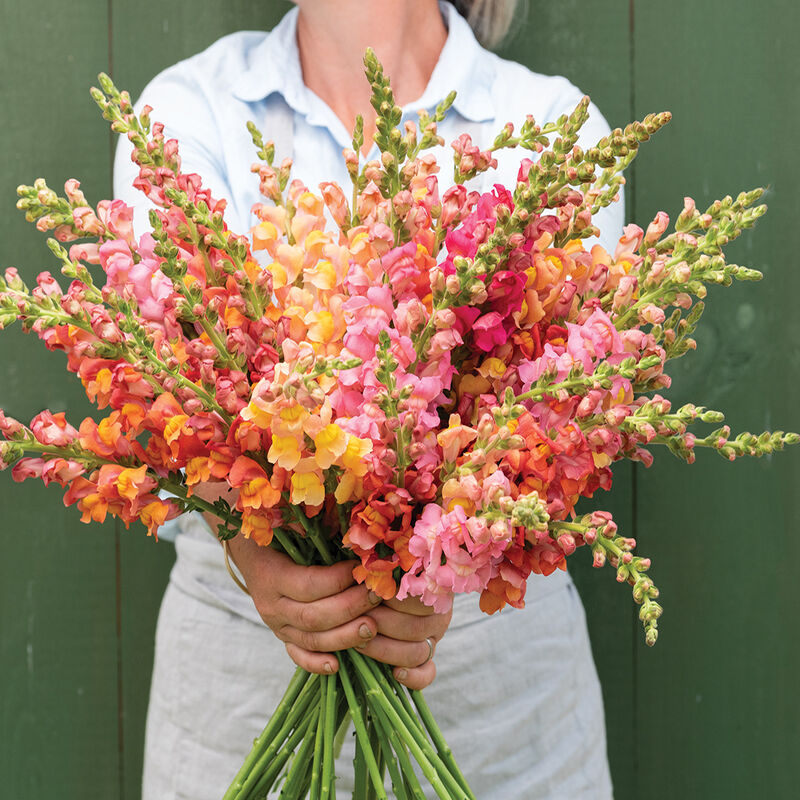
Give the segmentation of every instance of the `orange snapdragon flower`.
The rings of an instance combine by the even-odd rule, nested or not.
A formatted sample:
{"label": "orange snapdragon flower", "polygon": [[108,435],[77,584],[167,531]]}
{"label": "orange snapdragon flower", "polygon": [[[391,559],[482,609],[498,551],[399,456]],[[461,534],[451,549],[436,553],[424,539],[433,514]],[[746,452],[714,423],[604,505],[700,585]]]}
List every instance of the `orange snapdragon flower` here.
{"label": "orange snapdragon flower", "polygon": [[267,516],[245,509],[242,517],[241,532],[245,538],[252,538],[259,546],[267,546],[271,543],[273,536],[273,527],[271,521]]}
{"label": "orange snapdragon flower", "polygon": [[245,456],[240,456],[234,461],[228,476],[228,481],[231,486],[240,490],[237,506],[238,510],[268,508],[277,504],[281,496],[281,490],[273,486],[269,477],[261,466],[252,459]]}
{"label": "orange snapdragon flower", "polygon": [[311,507],[321,507],[325,497],[325,490],[321,472],[313,458],[305,458],[300,461],[296,469],[291,475],[291,502],[296,505],[303,503]]}

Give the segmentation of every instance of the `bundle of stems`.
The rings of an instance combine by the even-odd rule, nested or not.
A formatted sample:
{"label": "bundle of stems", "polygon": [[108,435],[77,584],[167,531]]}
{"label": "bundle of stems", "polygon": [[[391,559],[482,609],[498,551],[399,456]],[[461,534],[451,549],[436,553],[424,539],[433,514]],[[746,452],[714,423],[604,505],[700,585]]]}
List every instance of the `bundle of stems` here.
{"label": "bundle of stems", "polygon": [[[394,678],[391,666],[381,664],[352,648],[338,653],[339,669],[334,675],[311,674],[299,666],[278,706],[225,794],[222,800],[265,800],[271,791],[279,789],[280,800],[330,800],[336,797],[335,768],[337,746],[351,721],[355,734],[354,781],[352,800],[388,800],[385,782],[387,772],[396,800],[425,800],[420,777],[430,783],[440,800],[476,800],[421,692],[408,690]],[[348,552],[332,553],[333,542],[324,535],[318,520],[310,519],[290,505],[306,536],[295,538],[280,530],[271,544],[302,564],[319,563],[329,565],[346,556]]]}
{"label": "bundle of stems", "polygon": [[388,800],[385,779],[387,772],[396,800],[425,800],[419,773],[429,782],[441,800],[476,800],[421,693],[407,690],[393,678],[391,669],[352,649],[338,653],[339,669],[335,675],[315,675],[298,668],[275,712],[224,796],[223,800],[262,800],[279,787],[281,800],[329,800],[336,797],[335,778],[336,743],[350,720],[355,730],[354,787],[352,800]]}

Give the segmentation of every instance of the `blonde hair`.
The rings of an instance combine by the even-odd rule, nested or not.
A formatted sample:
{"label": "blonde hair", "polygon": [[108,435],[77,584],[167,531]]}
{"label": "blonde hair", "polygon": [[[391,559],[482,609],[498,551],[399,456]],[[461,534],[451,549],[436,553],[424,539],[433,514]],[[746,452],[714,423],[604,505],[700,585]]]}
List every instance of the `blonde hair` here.
{"label": "blonde hair", "polygon": [[519,0],[453,0],[453,4],[460,14],[467,20],[480,43],[485,46],[491,48],[498,46],[507,35]]}

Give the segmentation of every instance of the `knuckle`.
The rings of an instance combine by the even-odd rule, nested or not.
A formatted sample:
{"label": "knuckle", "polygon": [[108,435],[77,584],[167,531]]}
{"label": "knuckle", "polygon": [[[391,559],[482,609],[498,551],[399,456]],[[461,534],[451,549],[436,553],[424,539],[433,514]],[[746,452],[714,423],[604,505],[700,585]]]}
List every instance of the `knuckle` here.
{"label": "knuckle", "polygon": [[291,630],[290,626],[286,625],[278,625],[280,626],[273,627],[272,630],[276,637],[283,642],[286,643],[290,642],[291,638]]}
{"label": "knuckle", "polygon": [[305,569],[297,573],[295,580],[294,589],[295,599],[303,600],[307,601],[315,597],[315,587],[316,581],[314,575],[314,571],[310,569]]}
{"label": "knuckle", "polygon": [[414,640],[421,643],[424,650],[427,655],[427,645],[424,641],[426,637],[430,635],[428,618],[424,617],[415,617],[409,621],[409,629],[410,637]]}
{"label": "knuckle", "polygon": [[298,617],[299,627],[306,631],[317,630],[320,626],[320,616],[316,609],[313,606],[306,604],[300,606],[298,613]]}
{"label": "knuckle", "polygon": [[295,638],[295,644],[306,650],[314,651],[317,650],[317,638],[314,634],[307,631],[297,631]]}
{"label": "knuckle", "polygon": [[261,602],[255,602],[254,604],[257,612],[266,625],[273,630],[280,626],[281,622],[272,605],[272,604]]}
{"label": "knuckle", "polygon": [[350,619],[354,619],[362,614],[371,607],[366,599],[366,595],[360,592],[353,592],[351,597],[348,597],[348,601],[345,610]]}

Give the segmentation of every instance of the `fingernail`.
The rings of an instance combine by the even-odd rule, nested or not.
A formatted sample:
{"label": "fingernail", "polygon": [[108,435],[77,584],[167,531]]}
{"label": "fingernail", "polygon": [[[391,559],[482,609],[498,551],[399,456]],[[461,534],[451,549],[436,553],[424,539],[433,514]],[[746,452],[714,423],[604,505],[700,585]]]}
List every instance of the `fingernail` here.
{"label": "fingernail", "polygon": [[377,594],[373,591],[368,592],[368,599],[371,604],[376,605],[381,602],[382,598]]}
{"label": "fingernail", "polygon": [[333,670],[331,665],[329,662],[325,662],[323,666],[323,671],[328,674],[332,674]]}
{"label": "fingernail", "polygon": [[408,676],[408,671],[402,667],[395,672],[395,676],[398,681],[404,681]]}
{"label": "fingernail", "polygon": [[361,638],[366,640],[371,639],[373,635],[370,627],[365,623],[360,626],[359,631]]}

